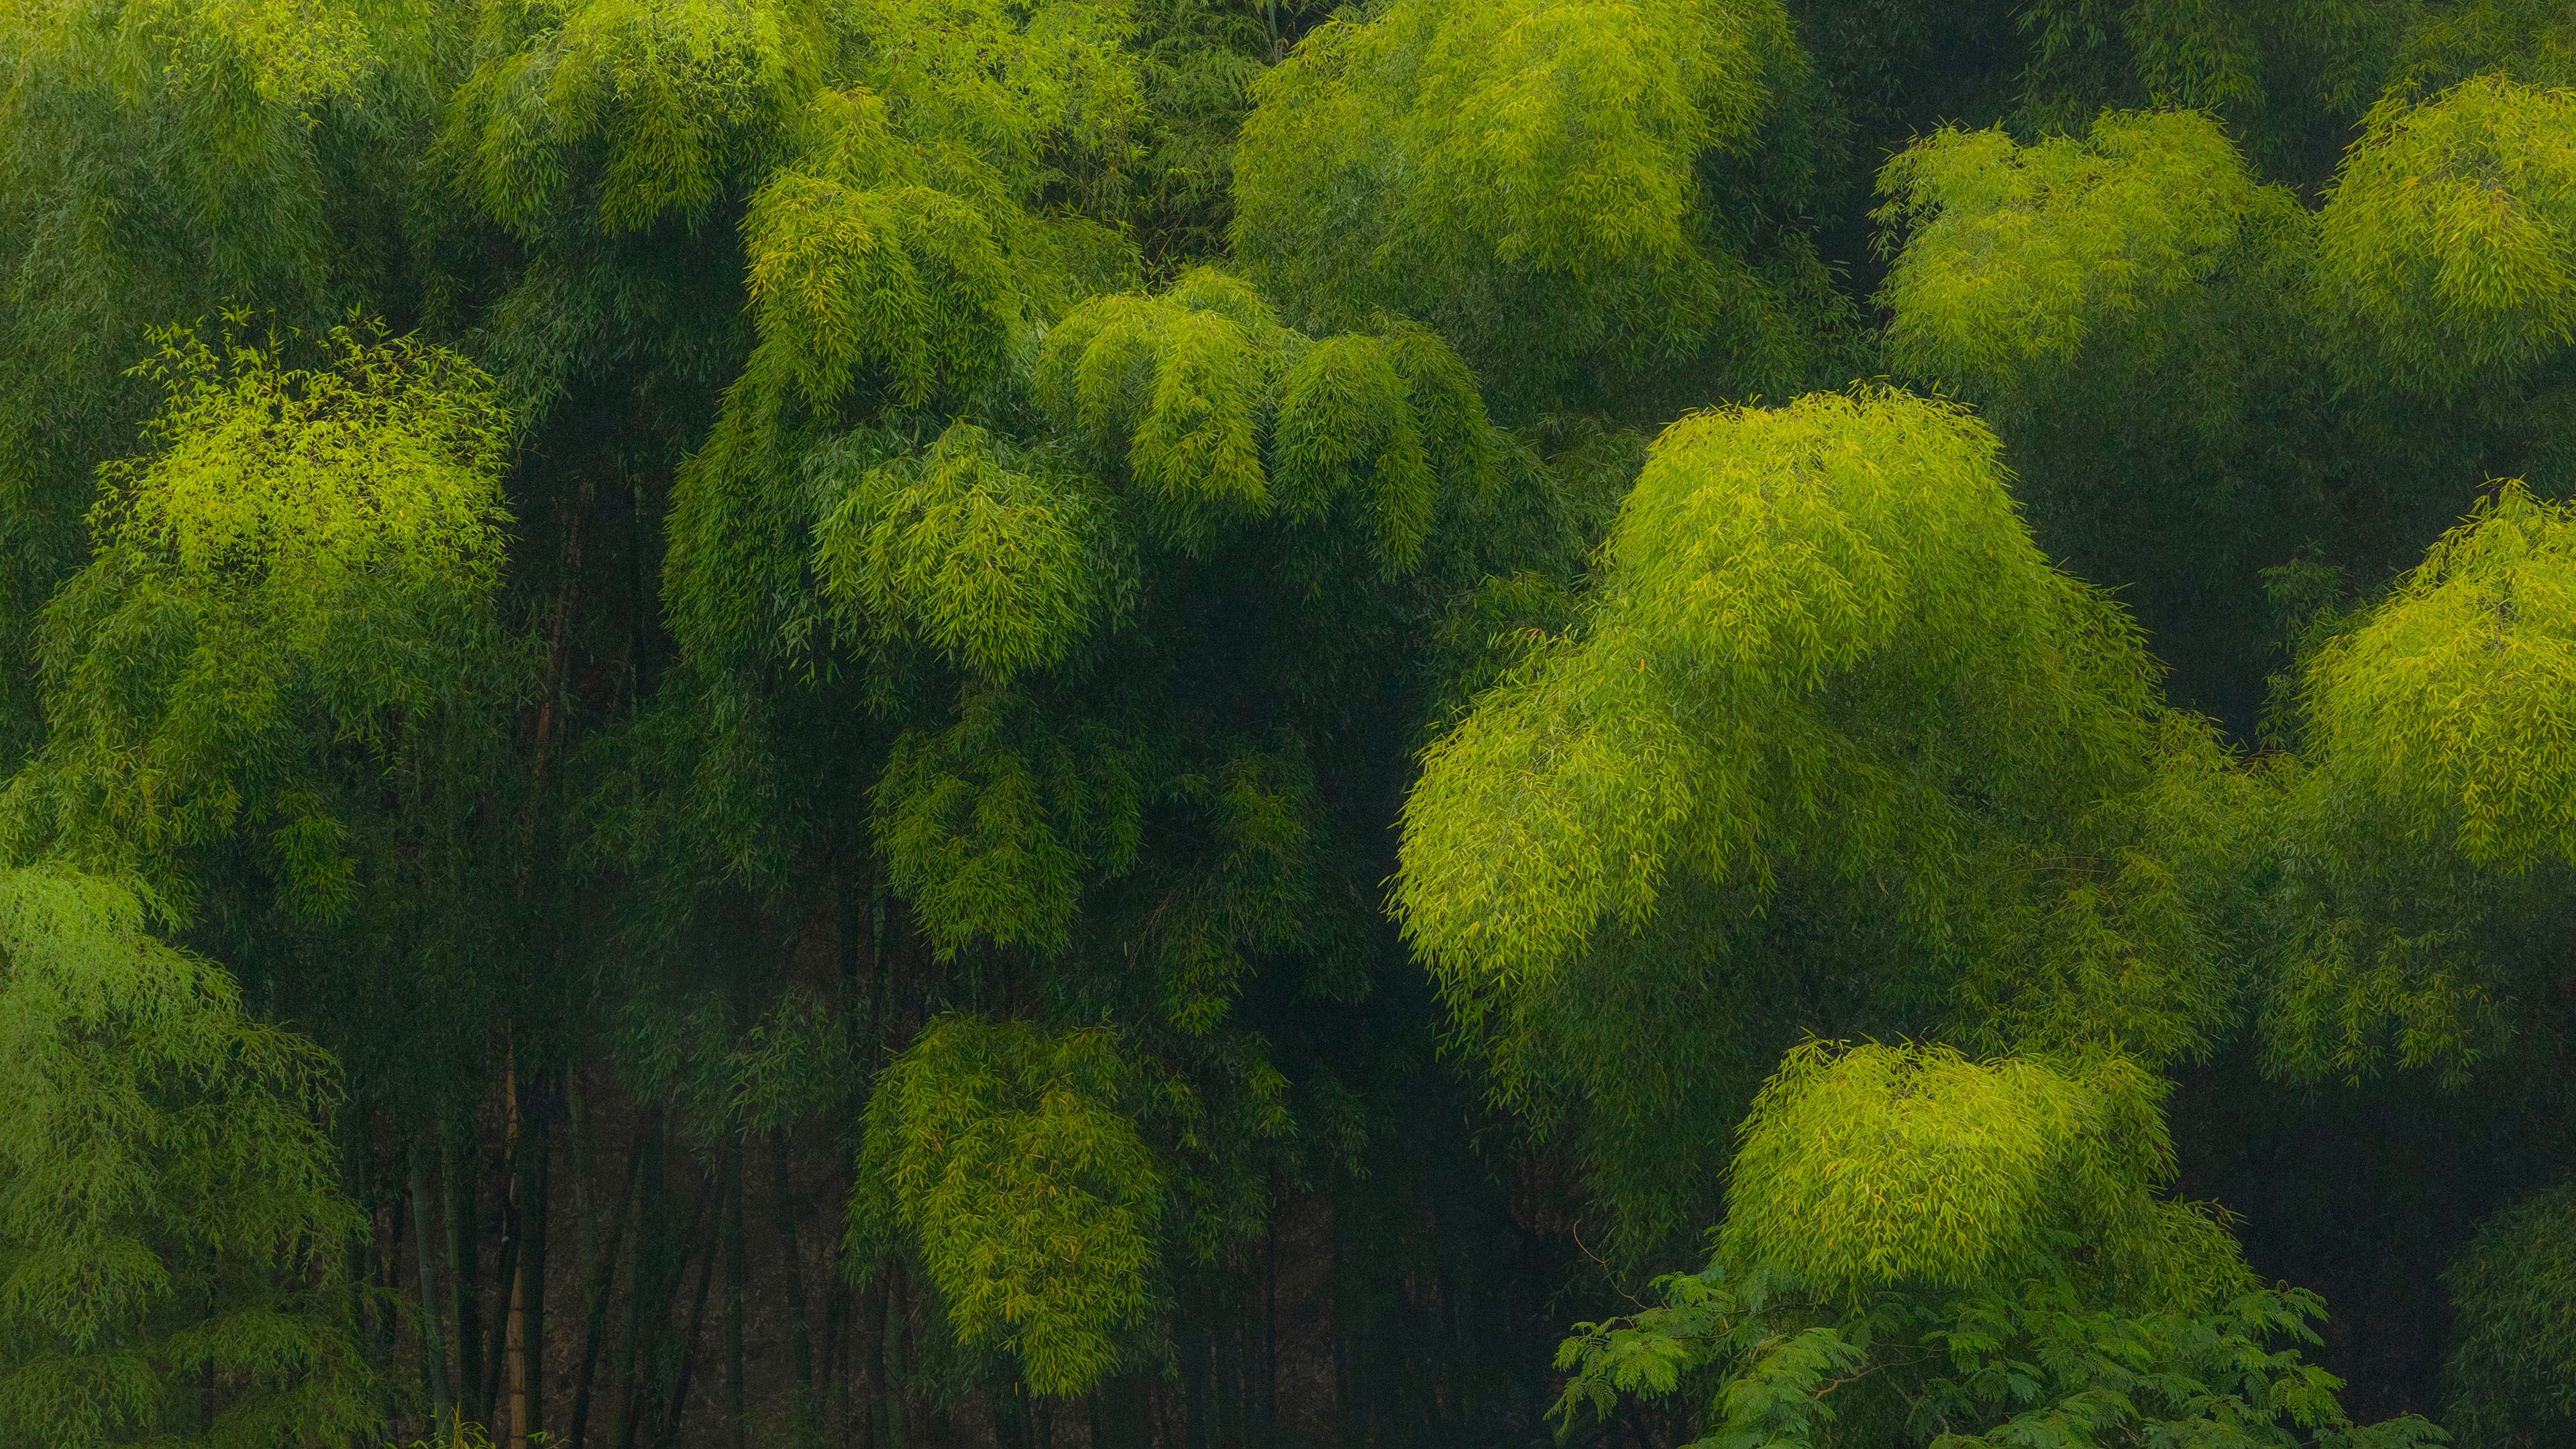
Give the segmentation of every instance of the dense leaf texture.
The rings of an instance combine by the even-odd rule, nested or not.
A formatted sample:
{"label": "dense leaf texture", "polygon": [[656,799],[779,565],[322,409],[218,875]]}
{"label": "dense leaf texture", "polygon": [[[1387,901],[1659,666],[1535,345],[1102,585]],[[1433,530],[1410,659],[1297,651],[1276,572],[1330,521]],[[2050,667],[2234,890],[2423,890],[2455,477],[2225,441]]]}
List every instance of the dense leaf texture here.
{"label": "dense leaf texture", "polygon": [[312,1114],[331,1099],[332,1067],[308,1042],[245,1015],[233,982],[217,967],[152,939],[138,898],[110,882],[53,868],[0,871],[0,1121],[0,1431],[16,1442],[73,1446],[174,1442],[215,1446],[309,1441],[359,1430],[371,1419],[367,1370],[346,1318],[350,1290],[336,1252],[359,1226],[338,1188],[333,1148]]}
{"label": "dense leaf texture", "polygon": [[1885,391],[1686,418],[1659,438],[1607,542],[1605,584],[1584,626],[1541,651],[1432,751],[1411,800],[1398,908],[1423,954],[1459,982],[1548,972],[1610,921],[1641,925],[1672,874],[1762,878],[1801,856],[1846,879],[1888,869],[1929,908],[1977,813],[1947,789],[1984,795],[2007,817],[2050,807],[2140,751],[2141,670],[2118,617],[2037,554],[2003,485],[1991,436],[1956,409]]}
{"label": "dense leaf texture", "polygon": [[0,0],[0,1444],[1239,1448],[1299,1445],[2328,1446],[2549,1443],[2567,1427],[2566,1166],[2576,1148],[2576,519],[2576,120],[2567,7],[2534,0],[1383,0]]}

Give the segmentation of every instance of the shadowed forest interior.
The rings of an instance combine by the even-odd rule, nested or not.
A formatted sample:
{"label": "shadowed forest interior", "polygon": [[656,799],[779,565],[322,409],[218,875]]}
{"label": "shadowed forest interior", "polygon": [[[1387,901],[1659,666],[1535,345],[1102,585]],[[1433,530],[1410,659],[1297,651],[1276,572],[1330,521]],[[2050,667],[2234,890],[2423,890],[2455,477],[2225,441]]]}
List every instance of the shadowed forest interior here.
{"label": "shadowed forest interior", "polygon": [[978,0],[0,0],[0,1449],[431,1445],[563,1449],[1500,1449],[2576,1445],[2576,12],[2560,0]]}

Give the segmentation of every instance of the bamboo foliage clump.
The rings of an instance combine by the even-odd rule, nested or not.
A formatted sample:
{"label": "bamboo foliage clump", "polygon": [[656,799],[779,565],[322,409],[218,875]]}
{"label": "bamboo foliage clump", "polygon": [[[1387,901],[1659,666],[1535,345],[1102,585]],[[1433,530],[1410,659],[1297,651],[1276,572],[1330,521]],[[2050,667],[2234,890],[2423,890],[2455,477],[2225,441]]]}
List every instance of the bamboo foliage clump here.
{"label": "bamboo foliage clump", "polygon": [[[1549,974],[1604,929],[1642,927],[1672,883],[1693,877],[1766,881],[1790,859],[1838,851],[1843,872],[1890,871],[1927,901],[1969,821],[1951,789],[2031,807],[2075,778],[2102,778],[2142,755],[2140,664],[2117,614],[2038,556],[1999,475],[1991,436],[1957,409],[1890,391],[1867,391],[1686,418],[1658,441],[1607,542],[1605,583],[1584,623],[1538,651],[1429,752],[1409,802],[1395,909],[1410,939],[1453,985]],[[1902,767],[1876,743],[1890,727],[1908,741]]]}
{"label": "bamboo foliage clump", "polygon": [[235,1443],[361,1433],[373,1417],[371,1374],[351,1327],[344,1249],[362,1224],[339,1188],[335,1151],[317,1116],[334,1102],[335,1068],[309,1041],[252,1017],[224,969],[154,939],[143,898],[107,879],[49,865],[0,870],[0,1085],[10,1106],[0,1122],[0,1276],[0,1431],[24,1442],[86,1447],[136,1442],[162,1425],[164,1405],[179,1386],[218,1377],[232,1388],[220,1431]]}
{"label": "bamboo foliage clump", "polygon": [[2320,305],[2346,332],[2352,366],[2381,369],[2408,387],[2444,394],[2521,375],[2561,353],[2576,337],[2576,169],[2562,138],[2576,119],[2576,97],[2491,77],[2464,83],[2418,105],[2384,102],[2350,155],[2320,220]]}
{"label": "bamboo foliage clump", "polygon": [[2438,1406],[2466,1449],[2569,1440],[2564,1258],[2576,913],[2576,347],[2567,6],[2535,0],[1798,0],[1263,0],[14,0],[0,4],[0,1291],[0,1446],[783,1445],[1521,1443],[1546,1432],[1731,1446],[2412,1449],[2438,1437],[2422,1417],[2356,1425],[2344,1402]]}
{"label": "bamboo foliage clump", "polygon": [[866,1170],[872,1187],[852,1200],[853,1230],[861,1242],[896,1229],[918,1235],[924,1259],[962,1344],[1011,1348],[1037,1393],[1081,1392],[1119,1361],[1118,1331],[1136,1326],[1153,1305],[1151,1233],[1164,1209],[1161,1173],[1133,1121],[1134,1074],[1114,1038],[1095,1029],[1051,1037],[1026,1025],[950,1017],[934,1022],[888,1074],[871,1101]]}

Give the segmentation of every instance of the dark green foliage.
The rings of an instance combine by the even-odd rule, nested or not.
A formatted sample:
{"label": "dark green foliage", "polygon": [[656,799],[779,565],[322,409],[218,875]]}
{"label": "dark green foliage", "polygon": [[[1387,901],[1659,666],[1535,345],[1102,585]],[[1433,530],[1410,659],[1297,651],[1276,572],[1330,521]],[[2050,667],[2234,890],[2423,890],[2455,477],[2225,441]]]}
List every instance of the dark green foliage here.
{"label": "dark green foliage", "polygon": [[0,1143],[0,1431],[10,1442],[67,1446],[150,1443],[220,1446],[326,1442],[362,1430],[373,1420],[368,1369],[349,1324],[352,1292],[338,1253],[362,1223],[339,1189],[334,1148],[315,1117],[335,1096],[332,1064],[306,1040],[250,1018],[222,968],[153,940],[137,896],[105,879],[44,867],[0,871],[0,1088],[8,1103]]}
{"label": "dark green foliage", "polygon": [[1801,274],[1815,264],[1799,239],[1767,236],[1759,217],[1779,200],[1709,193],[1702,162],[1747,148],[1805,73],[1787,15],[1770,2],[1583,7],[1424,0],[1393,5],[1365,23],[1328,22],[1264,81],[1236,159],[1236,252],[1301,326],[1348,327],[1385,308],[1437,326],[1524,405],[1570,394],[1615,406],[1615,392],[1581,375],[1599,368],[1625,380],[1711,354],[1740,386],[1793,386],[1816,371],[1815,341],[1798,334],[1835,309]]}
{"label": "dark green foliage", "polygon": [[2451,1396],[2445,1420],[2457,1443],[2474,1448],[2547,1443],[2576,1428],[2576,1313],[2576,1190],[2563,1183],[2518,1202],[2482,1226],[2449,1267],[2445,1278],[2460,1309],[2446,1375]]}
{"label": "dark green foliage", "polygon": [[2576,452],[2576,201],[2566,7],[2523,0],[1393,0],[1336,10],[1302,0],[8,0],[0,5],[0,1394],[0,1443],[1042,1446],[1536,1445],[2367,1446],[2552,1443],[2568,1417],[2564,1167],[2576,1145],[2571,528]]}

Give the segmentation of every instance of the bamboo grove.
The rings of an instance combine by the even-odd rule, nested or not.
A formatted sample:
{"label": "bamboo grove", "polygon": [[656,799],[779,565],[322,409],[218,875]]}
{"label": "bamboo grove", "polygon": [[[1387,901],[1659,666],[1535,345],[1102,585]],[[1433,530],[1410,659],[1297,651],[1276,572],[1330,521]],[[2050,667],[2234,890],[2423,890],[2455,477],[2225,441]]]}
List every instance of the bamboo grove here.
{"label": "bamboo grove", "polygon": [[1466,1445],[2520,1449],[2576,1438],[2576,11],[2546,0],[632,0],[0,0],[0,1446],[1193,1449]]}

